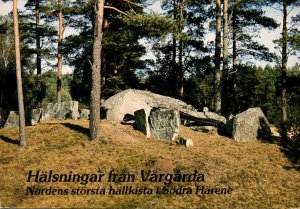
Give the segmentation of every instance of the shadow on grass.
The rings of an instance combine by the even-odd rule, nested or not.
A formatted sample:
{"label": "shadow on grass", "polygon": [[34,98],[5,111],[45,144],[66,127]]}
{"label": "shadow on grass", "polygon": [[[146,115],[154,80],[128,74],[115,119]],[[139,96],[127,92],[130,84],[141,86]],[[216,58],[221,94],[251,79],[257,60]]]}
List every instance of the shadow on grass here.
{"label": "shadow on grass", "polygon": [[300,172],[300,139],[292,140],[282,140],[282,138],[280,137],[272,137],[274,143],[278,144],[281,148],[280,149],[293,165],[289,166],[284,166],[284,168],[288,170],[293,169],[298,170],[296,171]]}
{"label": "shadow on grass", "polygon": [[288,159],[293,165],[289,166],[284,166],[284,168],[288,170],[290,169],[294,169],[300,172],[300,138],[296,139],[292,140],[293,139],[284,140],[280,137],[271,136],[271,131],[269,127],[269,125],[265,118],[260,118],[259,120],[261,129],[258,130],[258,137],[263,139],[264,142],[269,143],[274,143],[279,145],[280,146],[280,150]]}
{"label": "shadow on grass", "polygon": [[63,126],[64,124],[64,126],[69,128],[75,131],[79,132],[88,136],[89,136],[89,129],[87,128],[82,127],[82,126],[70,123],[62,123]]}
{"label": "shadow on grass", "polygon": [[4,141],[5,142],[13,144],[19,144],[19,141],[15,140],[12,139],[2,135],[0,135],[0,139]]}

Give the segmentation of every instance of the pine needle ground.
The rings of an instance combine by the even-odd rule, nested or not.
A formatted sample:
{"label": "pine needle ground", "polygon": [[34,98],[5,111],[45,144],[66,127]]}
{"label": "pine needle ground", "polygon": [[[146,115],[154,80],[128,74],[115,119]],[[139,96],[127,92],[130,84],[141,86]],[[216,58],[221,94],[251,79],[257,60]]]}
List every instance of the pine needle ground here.
{"label": "pine needle ground", "polygon": [[[147,139],[143,134],[135,130],[129,125],[114,124],[105,120],[101,122],[101,135],[107,139],[108,143],[103,143],[96,141],[89,141],[88,136],[88,121],[60,120],[55,120],[41,123],[35,126],[26,127],[27,137],[27,146],[19,149],[18,142],[18,129],[5,128],[0,130],[0,199],[2,207],[51,208],[185,208],[295,208],[300,207],[300,185],[299,162],[292,162],[278,144],[274,144],[260,142],[238,143],[228,138],[220,136],[215,133],[203,133],[195,132],[185,127],[181,127],[181,135],[193,139],[195,147],[187,148],[177,145],[170,145],[154,138]],[[42,188],[48,188],[52,186],[62,188],[72,188],[83,187],[78,183],[43,183],[27,182],[28,170],[34,170],[55,171],[61,173],[75,172],[80,173],[96,173],[99,168],[105,173],[113,169],[120,172],[125,170],[129,172],[138,174],[141,170],[150,169],[151,162],[160,159],[171,161],[181,173],[190,173],[196,170],[205,174],[205,186],[225,188],[233,188],[233,193],[226,195],[198,195],[194,194],[184,195],[167,195],[163,194],[143,195],[53,195],[26,195],[26,187],[35,186]],[[139,180],[128,183],[113,183],[114,185],[151,186],[151,184]],[[100,183],[89,183],[85,187],[95,187],[99,186],[108,187],[113,184],[105,181]],[[171,186],[178,184],[189,187],[195,186],[196,182],[187,182],[185,183],[172,183]]]}

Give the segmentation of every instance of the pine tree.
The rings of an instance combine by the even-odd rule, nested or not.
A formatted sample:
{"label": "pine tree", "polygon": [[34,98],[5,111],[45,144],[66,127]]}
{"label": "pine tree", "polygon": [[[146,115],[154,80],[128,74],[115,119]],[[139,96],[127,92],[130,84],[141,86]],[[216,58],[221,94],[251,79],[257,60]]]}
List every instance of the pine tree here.
{"label": "pine tree", "polygon": [[229,60],[229,33],[228,14],[228,0],[224,0],[223,3],[223,63],[222,82],[222,100],[221,98],[222,104],[222,114],[224,115],[228,114],[228,101],[229,103],[228,94],[228,90],[229,90],[228,86]]}
{"label": "pine tree", "polygon": [[[35,57],[35,67],[37,75],[35,78],[35,85],[32,91],[34,91],[36,95],[32,102],[34,104],[33,107],[40,107],[43,99],[44,94],[43,89],[41,77],[42,77],[42,61],[46,61],[53,58],[52,54],[54,41],[53,38],[56,34],[55,30],[51,23],[54,19],[49,17],[51,12],[52,8],[48,0],[36,1],[38,0],[28,0],[25,6],[26,10],[21,13],[20,18],[21,22],[20,24],[20,28],[22,32],[21,40],[22,42],[22,46],[21,50],[23,55],[23,61],[26,56],[32,60],[33,60],[33,54]],[[25,66],[30,69],[30,74],[34,72],[33,66]]]}
{"label": "pine tree", "polygon": [[[181,38],[179,41],[179,76],[179,95],[182,100],[184,96],[184,77],[183,60],[183,41]],[[185,0],[180,0],[180,8],[179,25],[179,32],[182,33],[184,28],[184,14]]]}
{"label": "pine tree", "polygon": [[[298,31],[298,30],[294,28],[289,28],[288,30],[287,21],[289,12],[288,11],[288,7],[298,7],[300,6],[300,2],[296,0],[290,0],[292,1],[284,0],[270,0],[270,3],[276,4],[282,6],[281,10],[283,14],[282,27],[282,37],[279,41],[279,44],[281,48],[281,132],[282,138],[283,140],[287,140],[287,131],[288,127],[287,126],[288,122],[287,105],[288,107],[287,100],[286,92],[287,90],[287,67],[288,57],[290,53],[294,50],[295,45],[291,44],[293,41],[293,37],[295,36],[290,36],[289,31]],[[296,16],[296,20],[297,22],[297,18]],[[293,35],[295,34],[290,34]],[[290,48],[289,46],[290,43]],[[297,44],[296,47],[297,49]]]}
{"label": "pine tree", "polygon": [[[278,25],[274,19],[265,16],[263,11],[262,6],[266,4],[265,2],[256,1],[250,0],[245,0],[241,1],[237,0],[233,0],[229,5],[230,16],[229,21],[231,21],[232,41],[232,71],[230,72],[231,76],[233,93],[232,99],[234,104],[233,106],[234,108],[233,112],[236,114],[241,111],[238,107],[238,102],[236,93],[237,89],[236,78],[237,67],[240,62],[245,61],[249,61],[253,58],[259,60],[273,61],[277,57],[272,53],[270,53],[268,48],[254,40],[255,35],[259,28],[263,27],[273,29],[277,27]],[[239,60],[240,57],[243,60]]]}
{"label": "pine tree", "polygon": [[62,0],[58,0],[58,22],[59,26],[58,35],[58,40],[57,57],[58,61],[57,66],[58,71],[57,84],[57,103],[61,103],[61,97],[62,79],[62,49],[63,31],[63,22],[62,5]]}
{"label": "pine tree", "polygon": [[21,71],[22,70],[21,66],[20,45],[19,25],[18,21],[17,4],[17,0],[13,0],[13,11],[14,31],[15,44],[16,64],[16,69],[17,85],[18,97],[19,117],[19,128],[20,146],[24,147],[26,144],[25,120],[24,102],[23,99],[22,78]]}
{"label": "pine tree", "polygon": [[91,98],[91,102],[90,106],[91,110],[90,117],[90,136],[91,140],[99,140],[100,138],[100,132],[99,128],[100,122],[100,104],[101,84],[100,86],[101,80],[101,60],[102,40],[103,33],[102,32],[103,22],[104,4],[105,0],[97,0],[95,7],[96,18],[95,19],[94,33],[93,56],[92,75]]}
{"label": "pine tree", "polygon": [[287,43],[288,36],[287,25],[287,0],[283,0],[283,14],[282,43],[282,67],[281,84],[282,88],[281,93],[281,132],[282,138],[283,140],[287,140],[287,101],[286,95],[287,75],[287,64],[288,60]]}
{"label": "pine tree", "polygon": [[214,87],[214,109],[216,113],[221,113],[221,0],[216,0],[216,19],[215,34],[216,32],[215,41],[215,68]]}
{"label": "pine tree", "polygon": [[[145,66],[144,61],[139,59],[145,54],[145,47],[140,44],[138,40],[145,34],[145,29],[141,23],[137,24],[135,17],[131,17],[129,12],[132,7],[121,1],[106,1],[106,5],[117,8],[127,13],[130,17],[126,20],[125,15],[120,16],[120,13],[114,10],[105,8],[104,19],[101,63],[102,67],[101,82],[102,89],[101,94],[103,98],[107,98],[122,90],[129,88],[138,88],[140,84],[135,73],[136,69],[143,69]],[[66,37],[64,44],[64,53],[69,57],[74,59],[66,60],[70,65],[74,66],[74,77],[71,90],[73,98],[86,105],[90,104],[90,98],[85,94],[91,90],[91,65],[92,55],[93,25],[95,20],[93,6],[90,2],[74,2],[73,9],[74,18],[71,27],[75,27],[79,34]],[[138,16],[143,12],[143,8],[137,7],[133,15]]]}
{"label": "pine tree", "polygon": [[[199,69],[200,64],[204,58],[204,53],[208,51],[203,42],[204,32],[204,23],[207,18],[205,9],[206,1],[187,1],[173,0],[171,1],[164,1],[163,7],[167,12],[166,18],[173,19],[173,30],[168,32],[170,38],[162,39],[163,38],[157,39],[153,46],[153,50],[156,58],[150,65],[152,69],[147,83],[146,83],[152,91],[178,98],[185,99],[185,95],[189,93],[183,89],[188,78],[188,74],[193,73]],[[166,81],[169,85],[163,85]]]}

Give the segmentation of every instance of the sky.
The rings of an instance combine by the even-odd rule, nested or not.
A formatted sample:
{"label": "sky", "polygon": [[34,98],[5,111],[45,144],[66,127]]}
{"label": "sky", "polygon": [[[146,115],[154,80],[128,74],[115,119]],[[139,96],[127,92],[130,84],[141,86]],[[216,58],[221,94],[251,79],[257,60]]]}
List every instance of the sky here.
{"label": "sky", "polygon": [[[280,55],[280,53],[275,47],[273,40],[275,40],[279,38],[281,34],[282,27],[281,26],[275,30],[270,31],[267,29],[262,29],[260,33],[260,37],[257,40],[261,43],[265,44],[270,50],[272,52],[274,52]],[[273,18],[280,24],[282,21],[282,14],[281,12],[274,9],[268,8],[266,10],[266,16],[272,17]],[[5,3],[2,2],[4,1],[0,1],[0,15],[5,15],[12,11],[12,1]],[[156,2],[152,5],[148,7],[148,8],[156,13],[162,13],[163,11],[160,6],[160,1],[154,1]],[[297,62],[300,63],[299,56],[290,56],[288,62],[288,67],[290,67],[294,66]],[[265,66],[266,64],[270,64],[274,65],[276,63],[272,63],[261,61],[254,61],[254,63],[258,66]],[[18,8],[20,9],[24,9],[24,6],[27,1],[28,0],[18,0]],[[211,34],[207,34],[206,41],[214,40],[214,33],[209,33]],[[64,73],[68,73],[72,71],[72,70],[73,69],[68,66],[63,66],[64,72]],[[300,13],[300,8],[298,8],[293,10],[290,14],[292,16]],[[67,30],[64,32],[66,32],[65,36],[69,35],[67,34],[72,34],[72,30]],[[146,57],[147,56],[151,56],[151,53],[147,53]],[[299,27],[300,30],[300,24],[298,27]]]}

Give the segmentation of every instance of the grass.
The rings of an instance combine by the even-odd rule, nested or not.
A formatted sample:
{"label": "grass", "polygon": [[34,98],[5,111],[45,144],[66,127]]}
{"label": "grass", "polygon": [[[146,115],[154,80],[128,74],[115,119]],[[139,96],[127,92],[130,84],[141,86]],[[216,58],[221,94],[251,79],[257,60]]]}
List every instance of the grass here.
{"label": "grass", "polygon": [[[291,161],[280,145],[259,142],[239,143],[225,137],[212,133],[207,134],[193,131],[185,127],[181,128],[181,136],[194,139],[194,147],[188,148],[177,145],[170,145],[154,138],[147,139],[143,134],[135,130],[131,126],[111,123],[107,121],[101,121],[101,133],[107,139],[108,143],[92,142],[88,140],[88,121],[60,120],[53,120],[26,128],[27,144],[26,148],[18,148],[18,129],[5,128],[0,130],[0,201],[2,207],[51,208],[57,207],[62,208],[295,208],[300,207],[300,188],[299,162]],[[191,173],[195,170],[205,174],[205,181],[201,183],[190,182],[184,183],[172,183],[169,187],[182,185],[193,188],[197,185],[224,188],[233,188],[232,194],[222,195],[213,194],[209,195],[167,195],[163,194],[141,195],[73,195],[26,195],[26,187],[33,186],[44,188],[54,187],[71,189],[81,187],[80,183],[41,183],[27,182],[28,170],[34,170],[53,171],[59,173],[96,173],[99,169],[106,174],[113,169],[117,172],[123,171],[139,175],[140,170],[147,170],[157,166],[154,162],[163,162],[158,165],[168,170],[173,166],[182,173]],[[91,188],[128,185],[153,188],[162,184],[143,182],[138,177],[135,182],[125,183],[113,183],[105,181],[98,183],[90,183],[85,186]]]}

